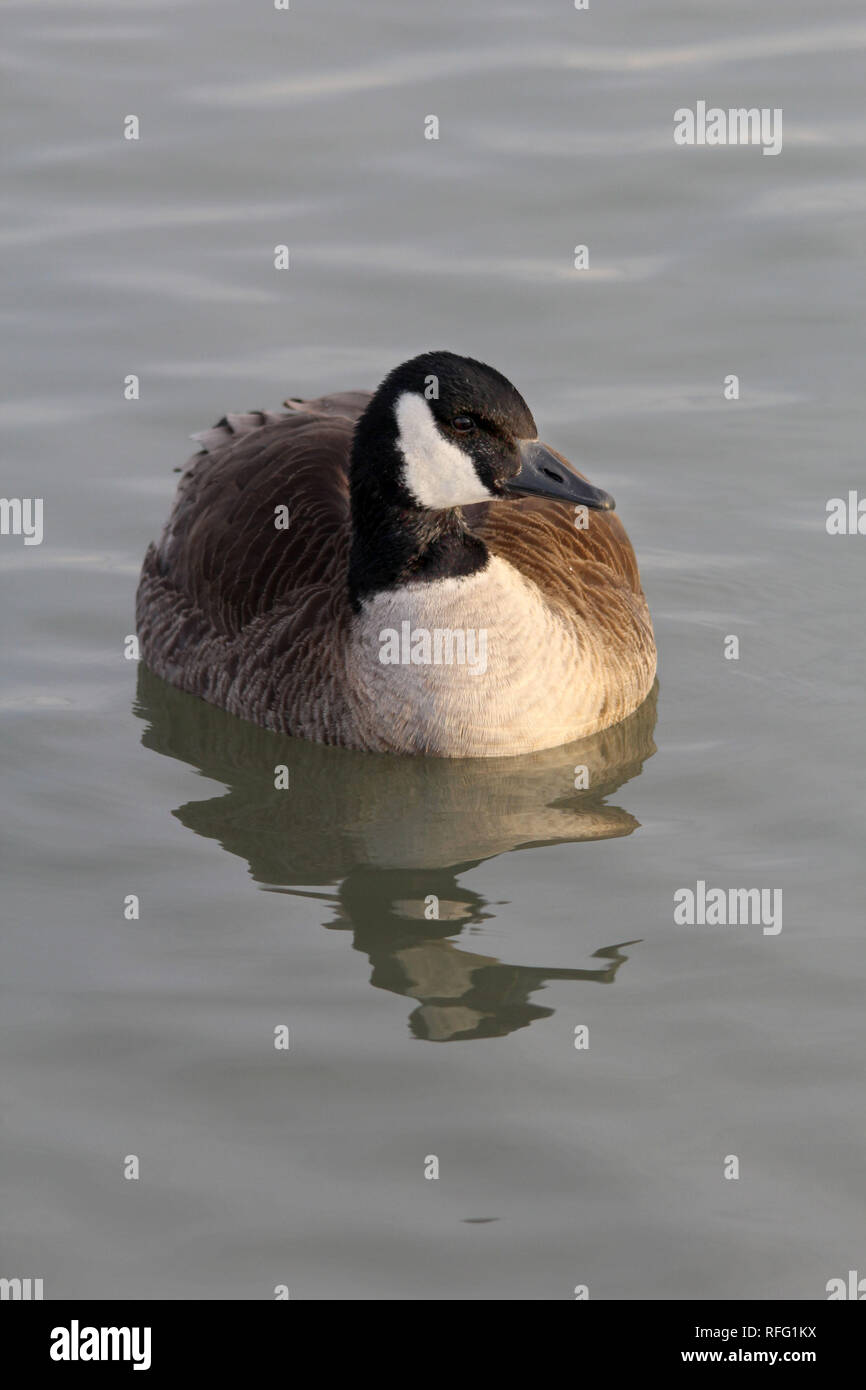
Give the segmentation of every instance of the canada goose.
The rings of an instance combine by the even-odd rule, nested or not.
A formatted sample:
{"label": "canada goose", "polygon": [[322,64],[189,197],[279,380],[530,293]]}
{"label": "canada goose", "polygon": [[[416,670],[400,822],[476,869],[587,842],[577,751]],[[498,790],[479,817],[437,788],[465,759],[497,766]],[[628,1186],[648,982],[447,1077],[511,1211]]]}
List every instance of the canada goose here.
{"label": "canada goose", "polygon": [[510,755],[561,745],[619,722],[639,706],[652,686],[657,665],[653,631],[632,548],[608,495],[591,485],[560,455],[539,442],[532,414],[515,387],[497,370],[442,350],[421,355],[392,370],[375,393],[352,392],[287,403],[288,414],[231,415],[197,437],[202,448],[180,480],[175,504],[160,543],[147,551],[136,602],[142,657],[154,672],[190,693],[273,730],[362,750],[460,757]]}

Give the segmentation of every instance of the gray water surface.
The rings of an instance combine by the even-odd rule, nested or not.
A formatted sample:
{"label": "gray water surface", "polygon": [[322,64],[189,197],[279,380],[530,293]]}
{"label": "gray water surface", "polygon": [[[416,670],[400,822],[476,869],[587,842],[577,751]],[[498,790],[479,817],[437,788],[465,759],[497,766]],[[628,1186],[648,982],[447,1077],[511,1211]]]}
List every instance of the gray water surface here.
{"label": "gray water surface", "polygon": [[[582,1284],[594,1299],[824,1298],[827,1280],[866,1268],[864,1169],[863,536],[827,536],[825,502],[863,485],[864,14],[856,2],[595,4],[584,14],[563,3],[293,1],[289,14],[238,0],[6,2],[6,295],[2,311],[4,495],[45,499],[43,545],[1,537],[6,865],[3,898],[2,1277],[43,1277],[46,1298],[272,1298],[278,1284],[300,1299],[570,1299]],[[487,764],[379,758],[277,738],[176,692],[123,656],[142,553],[163,525],[191,433],[232,412],[376,382],[398,361],[432,346],[473,354],[505,371],[529,400],[543,437],[615,496],[639,560],[660,646],[659,693],[630,722],[576,747]],[[672,112],[697,103],[784,108],[784,149],[675,147]],[[784,927],[676,925],[672,895],[697,883],[783,890]],[[140,116],[140,141],[121,138],[127,114]],[[589,245],[590,269],[574,271],[574,245]],[[140,401],[122,398],[129,373],[141,377]],[[575,765],[591,768],[590,791],[574,789]],[[274,246],[285,243],[292,269],[273,269]],[[290,791],[272,785],[278,763],[290,767]],[[428,114],[440,117],[440,140],[423,139]],[[729,373],[740,376],[740,400],[722,396]],[[124,919],[127,895],[140,897],[140,919]],[[727,636],[739,636],[739,661],[723,658]]]}

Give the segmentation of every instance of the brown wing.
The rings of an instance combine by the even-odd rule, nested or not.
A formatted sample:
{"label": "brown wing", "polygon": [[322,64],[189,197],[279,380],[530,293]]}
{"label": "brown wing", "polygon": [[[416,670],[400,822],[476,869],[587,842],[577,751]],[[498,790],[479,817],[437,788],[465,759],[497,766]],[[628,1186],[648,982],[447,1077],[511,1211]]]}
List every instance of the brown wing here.
{"label": "brown wing", "polygon": [[[286,415],[258,413],[226,416],[217,426],[197,436],[203,447],[181,479],[172,514],[152,561],[156,570],[213,629],[230,636],[262,613],[299,602],[299,590],[322,584],[342,587],[349,547],[348,463],[355,418],[369,398],[362,393],[346,393],[312,402],[300,402]],[[288,508],[288,527],[277,527],[277,508]]]}

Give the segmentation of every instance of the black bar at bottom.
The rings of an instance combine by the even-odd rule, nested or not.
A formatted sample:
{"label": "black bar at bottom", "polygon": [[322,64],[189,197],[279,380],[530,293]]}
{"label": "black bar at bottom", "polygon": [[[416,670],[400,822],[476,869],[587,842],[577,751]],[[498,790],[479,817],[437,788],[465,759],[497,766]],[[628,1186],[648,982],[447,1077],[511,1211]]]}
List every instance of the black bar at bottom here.
{"label": "black bar at bottom", "polygon": [[[155,1379],[188,1371],[222,1380],[234,1371],[289,1373],[298,1350],[314,1351],[315,1343],[301,1340],[317,1331],[318,1317],[310,1312],[310,1303],[300,1299],[286,1302],[70,1302],[3,1302],[0,1306],[0,1327],[5,1363],[12,1361],[23,1371],[47,1372],[50,1378],[81,1374],[96,1376],[100,1370]],[[564,1323],[554,1324],[555,1331],[592,1339],[581,1344],[612,1373],[635,1368],[649,1372],[700,1366],[810,1366],[825,1375],[857,1363],[864,1332],[863,1311],[840,1302],[585,1302],[574,1302]],[[500,1355],[510,1360],[521,1326],[512,1314],[508,1334],[498,1355],[495,1325],[487,1335],[475,1316],[471,1336],[480,1369],[490,1373]],[[419,1333],[405,1313],[401,1324],[388,1317],[388,1340],[398,1351],[403,1340],[417,1351]],[[424,1334],[425,1356],[435,1363],[437,1338],[443,1337],[442,1355],[452,1335],[439,1320],[439,1335]],[[370,1324],[359,1343],[339,1341],[347,1356],[368,1358]],[[335,1344],[329,1340],[322,1369],[333,1371]],[[339,1304],[331,1307],[327,1322],[340,1326]]]}

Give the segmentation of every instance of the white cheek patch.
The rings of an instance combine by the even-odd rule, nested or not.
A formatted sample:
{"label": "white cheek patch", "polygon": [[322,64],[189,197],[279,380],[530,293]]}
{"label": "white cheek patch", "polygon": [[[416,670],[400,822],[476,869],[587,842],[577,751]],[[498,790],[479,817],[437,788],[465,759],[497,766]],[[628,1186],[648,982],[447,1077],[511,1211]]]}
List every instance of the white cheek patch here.
{"label": "white cheek patch", "polygon": [[494,495],[482,483],[469,456],[441,435],[427,401],[417,393],[404,392],[396,402],[395,412],[398,428],[397,445],[405,461],[403,481],[419,506],[431,509],[446,509],[488,500]]}

